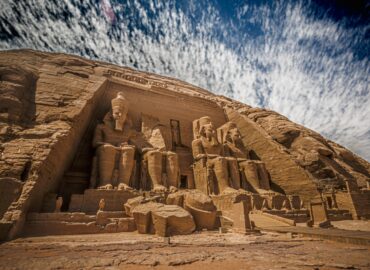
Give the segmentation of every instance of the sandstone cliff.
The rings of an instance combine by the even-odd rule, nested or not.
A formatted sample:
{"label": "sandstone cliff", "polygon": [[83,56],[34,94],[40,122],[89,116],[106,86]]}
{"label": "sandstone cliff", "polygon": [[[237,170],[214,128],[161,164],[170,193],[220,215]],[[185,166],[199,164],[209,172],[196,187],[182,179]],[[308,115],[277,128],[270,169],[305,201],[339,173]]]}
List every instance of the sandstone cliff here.
{"label": "sandstone cliff", "polygon": [[[218,127],[228,120],[235,121],[242,133],[244,142],[254,157],[265,162],[274,185],[286,194],[298,194],[307,199],[316,195],[317,189],[336,188],[345,188],[345,180],[351,181],[363,186],[370,177],[370,164],[347,149],[326,139],[318,133],[290,121],[285,117],[275,112],[248,106],[181,81],[161,76],[69,55],[45,53],[28,50],[0,52],[0,214],[4,224],[23,223],[25,212],[40,211],[45,194],[52,192],[57,193],[67,184],[66,173],[71,167],[88,181],[88,166],[84,166],[83,162],[88,163],[92,156],[83,157],[81,148],[90,148],[90,131],[107,108],[107,101],[118,88],[128,89],[133,105],[147,102],[144,98],[135,98],[137,90],[149,97],[145,113],[150,115],[149,107],[153,106],[161,119],[161,112],[169,114],[170,110],[177,110],[179,114],[178,119],[185,119],[182,127],[184,148],[190,147],[192,138],[191,121],[204,115],[210,115]],[[140,112],[133,112],[133,119],[137,118]],[[87,183],[83,182],[78,188],[83,188]],[[16,225],[12,230],[17,233]],[[78,170],[79,166],[85,169]]]}

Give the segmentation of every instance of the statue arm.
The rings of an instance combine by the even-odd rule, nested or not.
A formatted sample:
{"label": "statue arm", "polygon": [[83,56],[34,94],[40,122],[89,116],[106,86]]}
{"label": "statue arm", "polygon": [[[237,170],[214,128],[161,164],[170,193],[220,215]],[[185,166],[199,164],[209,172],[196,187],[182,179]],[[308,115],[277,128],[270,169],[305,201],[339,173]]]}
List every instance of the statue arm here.
{"label": "statue arm", "polygon": [[103,131],[101,125],[98,125],[95,130],[93,138],[93,147],[96,148],[100,146],[100,145],[104,145],[105,143],[104,144]]}
{"label": "statue arm", "polygon": [[144,153],[150,150],[154,150],[155,148],[146,140],[141,132],[134,131],[131,135],[129,140],[130,144],[133,144],[140,152]]}
{"label": "statue arm", "polygon": [[227,144],[223,144],[222,147],[222,155],[226,157],[230,157],[232,156],[229,148]]}
{"label": "statue arm", "polygon": [[202,145],[200,140],[198,138],[197,140],[193,140],[192,144],[192,148],[193,158],[196,160],[198,160],[202,158],[206,157],[206,153],[205,153]]}

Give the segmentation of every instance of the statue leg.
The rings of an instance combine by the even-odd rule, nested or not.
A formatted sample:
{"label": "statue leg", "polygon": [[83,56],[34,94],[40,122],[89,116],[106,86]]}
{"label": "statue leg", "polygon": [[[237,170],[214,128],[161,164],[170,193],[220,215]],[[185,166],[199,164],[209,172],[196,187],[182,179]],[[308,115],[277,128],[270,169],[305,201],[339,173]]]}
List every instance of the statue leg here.
{"label": "statue leg", "polygon": [[179,184],[179,178],[180,174],[179,169],[179,163],[177,154],[169,151],[169,152],[166,153],[166,170],[168,182],[168,188],[172,189],[173,191],[178,188]]}
{"label": "statue leg", "polygon": [[227,161],[225,158],[221,157],[217,157],[217,158],[212,159],[213,166],[215,175],[216,175],[218,185],[220,193],[226,193],[235,192],[236,190],[230,187],[229,181],[229,177],[227,165]]}
{"label": "statue leg", "polygon": [[107,189],[111,189],[112,187],[112,177],[115,164],[116,153],[117,151],[115,147],[110,145],[103,145],[98,148],[98,153],[97,151],[98,156],[99,176],[99,188]]}
{"label": "statue leg", "polygon": [[260,188],[259,183],[258,169],[254,161],[242,161],[244,162],[240,163],[241,167],[243,168],[244,174],[248,183],[255,189],[259,189]]}
{"label": "statue leg", "polygon": [[259,178],[260,188],[267,190],[270,190],[269,175],[264,162],[258,162],[256,163],[258,170]]}
{"label": "statue leg", "polygon": [[152,187],[154,191],[161,192],[163,192],[167,189],[163,186],[162,181],[162,162],[163,162],[162,158],[162,154],[161,152],[157,150],[153,150],[146,153],[148,162],[148,172],[152,182],[153,187]]}
{"label": "statue leg", "polygon": [[240,177],[238,163],[237,159],[233,158],[227,158],[227,160],[229,171],[229,176],[231,177],[232,181],[231,180],[232,186],[232,187],[236,189],[240,189]]}
{"label": "statue leg", "polygon": [[134,165],[134,160],[135,148],[132,146],[126,146],[121,148],[121,154],[119,164],[119,175],[118,179],[119,183],[118,188],[119,190],[126,189],[131,189],[129,186],[132,173]]}

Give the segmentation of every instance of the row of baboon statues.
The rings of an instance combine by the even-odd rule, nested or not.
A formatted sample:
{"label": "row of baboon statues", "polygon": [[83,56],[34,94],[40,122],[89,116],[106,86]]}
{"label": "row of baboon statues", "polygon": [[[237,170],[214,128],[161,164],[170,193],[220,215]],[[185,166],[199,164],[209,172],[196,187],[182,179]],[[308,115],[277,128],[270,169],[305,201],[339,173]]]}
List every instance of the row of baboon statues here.
{"label": "row of baboon statues", "polygon": [[[150,184],[149,189],[156,192],[175,191],[179,186],[180,176],[179,159],[177,154],[162,147],[156,147],[156,139],[148,141],[148,137],[132,128],[128,115],[129,103],[120,91],[111,102],[111,111],[105,116],[102,124],[98,124],[94,134],[93,143],[96,153],[94,157],[90,188],[127,190],[132,189],[131,182],[138,152],[141,160],[141,178],[148,178]],[[210,118],[206,116],[193,121],[193,134],[192,151],[194,162],[193,166],[195,187],[209,194],[221,194],[233,192],[242,189],[260,193],[270,190],[270,179],[264,163],[258,160],[251,160],[249,152],[243,144],[237,126],[230,121],[216,130]],[[161,135],[160,130],[154,128],[152,132],[157,139]]]}

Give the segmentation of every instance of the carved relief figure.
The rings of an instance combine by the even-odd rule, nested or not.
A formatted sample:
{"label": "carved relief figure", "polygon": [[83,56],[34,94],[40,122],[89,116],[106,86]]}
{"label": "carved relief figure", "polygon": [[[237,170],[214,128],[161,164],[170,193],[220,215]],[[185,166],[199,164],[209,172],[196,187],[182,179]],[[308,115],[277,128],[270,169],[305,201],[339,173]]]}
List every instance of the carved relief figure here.
{"label": "carved relief figure", "polygon": [[[234,161],[229,160],[229,162],[236,162],[248,182],[257,192],[262,193],[267,191],[265,190],[270,190],[269,175],[264,163],[258,160],[251,160],[248,149],[244,146],[241,137],[240,133],[235,123],[229,122],[224,125],[218,129],[218,134],[219,140],[223,141],[224,147],[225,155],[233,159]],[[240,187],[240,178],[238,177],[233,178],[234,187],[236,188]]]}
{"label": "carved relief figure", "polygon": [[[104,119],[104,123],[97,126],[94,135],[93,142],[93,146],[96,150],[96,165],[99,178],[98,189],[111,189],[118,184],[118,189],[130,189],[129,184],[134,165],[134,159],[135,147],[128,142],[133,133],[127,121],[126,121],[128,110],[128,103],[122,93],[118,93],[116,98],[111,101],[111,112],[106,115]],[[116,159],[118,159],[118,164],[117,166]]]}
{"label": "carved relief figure", "polygon": [[175,149],[177,145],[178,146],[182,146],[181,140],[181,136],[180,131],[179,121],[171,119],[170,122],[171,127],[172,143],[172,148]]}
{"label": "carved relief figure", "polygon": [[[204,164],[208,172],[209,171],[213,171],[216,179],[216,183],[208,183],[208,193],[216,193],[218,188],[219,193],[226,193],[235,192],[236,190],[232,188],[229,182],[229,173],[227,160],[224,156],[223,147],[217,140],[216,131],[210,118],[206,116],[194,121],[193,124],[195,138],[192,143],[193,156],[195,160],[195,178],[199,179],[198,169],[200,163]],[[200,180],[198,180],[198,186]]]}

